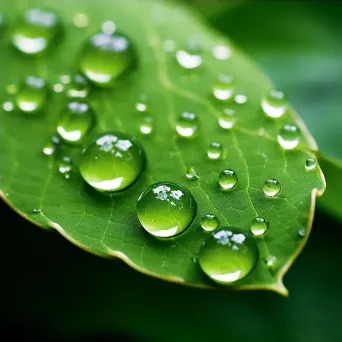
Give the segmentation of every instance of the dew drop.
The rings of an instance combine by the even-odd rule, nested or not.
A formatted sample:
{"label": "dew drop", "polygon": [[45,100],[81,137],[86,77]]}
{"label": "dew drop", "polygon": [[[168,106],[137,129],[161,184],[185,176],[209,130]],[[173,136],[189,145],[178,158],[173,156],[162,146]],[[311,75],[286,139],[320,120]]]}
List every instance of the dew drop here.
{"label": "dew drop", "polygon": [[234,125],[236,122],[236,114],[235,110],[227,108],[225,108],[220,114],[218,121],[219,124],[221,128],[227,129],[231,129]]}
{"label": "dew drop", "polygon": [[42,211],[38,208],[34,208],[32,211],[33,214],[38,214]]}
{"label": "dew drop", "polygon": [[195,169],[192,167],[191,167],[186,170],[186,174],[185,174],[187,179],[192,180],[196,180],[200,178],[197,173]]}
{"label": "dew drop", "polygon": [[234,99],[235,103],[240,104],[244,104],[246,103],[248,99],[246,95],[242,94],[239,94],[235,95]]}
{"label": "dew drop", "polygon": [[34,76],[28,76],[20,86],[18,91],[15,96],[16,106],[23,112],[27,114],[35,114],[41,111],[44,107],[47,101],[48,95],[48,91],[45,80],[41,78]]}
{"label": "dew drop", "polygon": [[212,52],[213,55],[216,59],[221,60],[228,60],[231,56],[231,49],[226,45],[217,45],[213,47]]}
{"label": "dew drop", "polygon": [[83,13],[77,13],[73,16],[72,21],[75,27],[82,28],[84,28],[88,26],[89,20],[88,16]]}
{"label": "dew drop", "polygon": [[215,98],[221,101],[225,101],[231,99],[234,93],[236,85],[236,81],[235,81],[234,77],[231,76],[226,74],[220,74],[213,88],[213,94]]}
{"label": "dew drop", "polygon": [[64,90],[64,85],[60,83],[57,83],[53,85],[52,88],[54,92],[59,93],[63,92]]}
{"label": "dew drop", "polygon": [[152,133],[153,129],[153,119],[150,117],[145,117],[140,125],[140,132],[143,134],[148,135]]}
{"label": "dew drop", "polygon": [[307,159],[305,163],[305,168],[308,172],[309,171],[316,169],[316,164],[317,166],[316,160],[313,158],[311,157]]}
{"label": "dew drop", "polygon": [[179,65],[185,69],[195,69],[199,67],[202,63],[202,55],[201,57],[202,50],[200,46],[197,42],[193,41],[189,41],[183,49],[176,51],[176,59]]}
{"label": "dew drop", "polygon": [[208,158],[213,160],[218,159],[221,157],[223,150],[222,146],[220,143],[216,142],[212,142],[209,146],[207,152],[207,154]]}
{"label": "dew drop", "polygon": [[264,235],[267,231],[269,227],[269,223],[267,219],[262,217],[256,217],[252,222],[250,227],[251,231],[254,236],[260,236]]}
{"label": "dew drop", "polygon": [[101,32],[92,36],[84,48],[80,60],[80,68],[83,74],[90,80],[99,86],[104,87],[112,87],[117,79],[125,73],[132,70],[137,58],[135,50],[130,39],[122,33],[116,32],[109,34]]}
{"label": "dew drop", "polygon": [[275,268],[277,262],[277,258],[274,256],[269,256],[265,261],[267,267],[272,270]]}
{"label": "dew drop", "polygon": [[114,22],[110,21],[105,21],[101,26],[102,32],[103,32],[107,34],[111,34],[115,32],[116,30],[116,26]]}
{"label": "dew drop", "polygon": [[285,124],[280,130],[277,136],[278,141],[281,146],[282,147],[287,150],[294,149],[299,144],[300,138],[300,131],[298,127],[296,125],[292,124]]}
{"label": "dew drop", "polygon": [[37,54],[47,49],[53,42],[57,36],[60,29],[60,23],[55,13],[36,8],[26,10],[25,14],[16,25],[12,33],[11,39],[13,46],[23,53],[28,54]]}
{"label": "dew drop", "polygon": [[51,136],[49,140],[45,145],[43,148],[43,153],[46,155],[53,155],[56,151],[60,144],[60,140],[59,138],[55,136]]}
{"label": "dew drop", "polygon": [[70,77],[67,83],[68,84],[67,91],[67,96],[70,98],[83,98],[87,97],[90,91],[90,86],[88,81],[83,75],[79,74],[75,74],[71,79]]}
{"label": "dew drop", "polygon": [[261,102],[261,106],[264,112],[268,117],[273,118],[280,118],[286,113],[288,106],[287,98],[283,92],[275,89],[272,89],[271,91],[264,96]]}
{"label": "dew drop", "polygon": [[140,196],[137,203],[137,214],[140,222],[144,229],[152,235],[158,237],[172,237],[184,231],[191,224],[196,212],[196,203],[191,193],[184,187],[178,183],[166,182],[160,182],[152,185],[145,190]]}
{"label": "dew drop", "polygon": [[148,111],[149,109],[149,103],[148,99],[146,95],[141,95],[135,105],[136,110],[139,112],[144,113]]}
{"label": "dew drop", "polygon": [[11,95],[12,95],[16,93],[17,93],[18,89],[17,85],[15,84],[10,84],[6,86],[6,92]]}
{"label": "dew drop", "polygon": [[281,186],[279,181],[275,179],[271,178],[271,179],[266,180],[263,186],[263,191],[265,195],[269,197],[273,197],[277,196],[280,192],[281,190]]}
{"label": "dew drop", "polygon": [[244,278],[252,272],[258,262],[259,256],[257,245],[253,238],[249,233],[238,228],[230,227],[226,227],[214,231],[204,242],[201,249],[199,259],[199,263],[203,271],[214,281],[220,284],[224,284],[228,285]]}
{"label": "dew drop", "polygon": [[196,114],[189,112],[183,112],[178,118],[176,122],[176,130],[179,135],[183,137],[193,137],[198,130],[199,126],[199,121],[196,115]]}
{"label": "dew drop", "polygon": [[70,177],[70,173],[72,170],[72,161],[70,157],[66,156],[64,156],[60,162],[58,166],[58,169],[60,173],[64,175],[65,178],[69,179]]}
{"label": "dew drop", "polygon": [[140,143],[127,134],[119,132],[109,132],[101,135],[87,147],[82,152],[80,163],[80,172],[83,178],[87,183],[98,191],[109,192],[114,192],[122,190],[128,187],[139,177],[143,170],[145,165],[145,154]]}
{"label": "dew drop", "polygon": [[235,171],[230,169],[226,169],[222,171],[219,176],[219,183],[222,189],[227,190],[234,188],[238,182],[238,177]]}
{"label": "dew drop", "polygon": [[5,101],[2,105],[3,110],[7,112],[9,112],[13,111],[14,107],[14,103],[11,101]]}
{"label": "dew drop", "polygon": [[61,83],[67,85],[65,84],[69,84],[71,81],[71,77],[68,75],[61,75],[60,78],[59,77]]}
{"label": "dew drop", "polygon": [[304,229],[300,229],[298,232],[299,237],[303,238],[304,237],[306,236],[306,230]]}
{"label": "dew drop", "polygon": [[82,102],[74,101],[70,102],[62,112],[57,124],[57,131],[61,138],[65,141],[69,143],[80,143],[88,132],[91,130],[94,125],[95,121],[95,116],[93,111],[86,102]]}
{"label": "dew drop", "polygon": [[212,231],[216,229],[219,225],[220,223],[218,218],[213,214],[212,214],[209,213],[202,216],[200,222],[201,227],[206,231]]}

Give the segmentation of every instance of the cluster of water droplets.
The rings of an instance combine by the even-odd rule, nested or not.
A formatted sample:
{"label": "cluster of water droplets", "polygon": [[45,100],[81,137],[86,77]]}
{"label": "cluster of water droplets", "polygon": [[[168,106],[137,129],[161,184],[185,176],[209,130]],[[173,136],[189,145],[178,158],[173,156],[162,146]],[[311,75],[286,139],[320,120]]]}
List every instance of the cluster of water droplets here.
{"label": "cluster of water droplets", "polygon": [[[61,75],[51,87],[53,92],[64,94],[67,103],[62,109],[56,124],[56,134],[50,136],[43,149],[43,153],[48,156],[54,155],[62,144],[81,146],[82,150],[78,167],[83,180],[97,191],[112,194],[126,189],[139,179],[145,168],[146,156],[142,145],[131,135],[121,132],[102,132],[89,142],[89,137],[96,124],[96,114],[88,100],[94,85],[101,88],[111,88],[136,66],[138,57],[136,49],[129,37],[117,30],[114,22],[106,21],[101,25],[101,30],[90,37],[81,51],[79,62],[79,73]],[[268,233],[269,225],[267,218],[259,216],[252,220],[248,230],[235,227],[220,227],[220,221],[214,213],[206,213],[201,216],[199,224],[207,236],[199,253],[199,263],[203,271],[214,281],[221,284],[232,284],[250,274],[258,263],[259,253],[256,240]],[[190,226],[196,216],[197,204],[191,192],[181,184],[168,181],[151,184],[140,196],[137,201],[137,217],[146,232],[158,238],[170,238],[182,233]],[[12,34],[12,44],[20,52],[31,55],[43,53],[47,49],[52,47],[61,28],[61,24],[57,15],[49,11],[38,9],[30,9],[25,12]],[[3,103],[3,110],[10,112],[17,109],[24,114],[30,116],[42,113],[51,95],[49,86],[43,78],[31,75],[17,84],[7,85],[7,93],[14,98]],[[235,107],[231,104],[242,105],[248,101],[247,95],[236,91],[238,81],[230,74],[219,74],[212,86],[211,92],[214,101],[224,105],[219,111],[217,120],[218,126],[225,130],[233,130],[238,118]],[[167,40],[162,44],[166,53],[175,53],[175,58],[180,67],[189,70],[197,70],[204,62],[202,46],[195,40],[188,41],[178,50],[173,40]],[[264,114],[271,120],[278,120],[285,117],[289,107],[286,96],[280,90],[272,89],[261,100],[260,105]],[[201,127],[198,115],[191,111],[183,111],[175,120],[174,129],[179,138],[191,138],[196,137]],[[141,135],[148,136],[153,132],[153,119],[150,115],[151,104],[147,95],[141,95],[134,105]],[[289,150],[296,148],[300,142],[301,132],[295,124],[287,123],[279,129],[277,140],[282,149]],[[239,182],[238,174],[233,169],[225,169],[217,173],[217,186],[224,192],[234,191]],[[278,179],[268,178],[260,188],[266,198],[277,197],[281,192],[281,185]],[[210,143],[205,153],[211,163],[225,158],[225,148],[220,142],[215,141]],[[214,46],[210,52],[217,61],[228,61],[232,55],[232,50],[228,45],[221,43]],[[59,157],[58,171],[68,180],[74,168],[73,160],[65,154]],[[87,27],[89,20],[88,16],[82,13],[76,13],[73,18],[73,24],[79,28]],[[186,179],[196,184],[201,179],[195,167],[189,167],[185,172]],[[304,162],[305,170],[310,171],[316,169],[316,160],[311,157]],[[276,262],[275,256],[269,256],[265,263],[268,268],[273,269]],[[307,232],[301,229],[297,234],[303,238]],[[35,209],[33,213],[40,213],[40,209]]]}

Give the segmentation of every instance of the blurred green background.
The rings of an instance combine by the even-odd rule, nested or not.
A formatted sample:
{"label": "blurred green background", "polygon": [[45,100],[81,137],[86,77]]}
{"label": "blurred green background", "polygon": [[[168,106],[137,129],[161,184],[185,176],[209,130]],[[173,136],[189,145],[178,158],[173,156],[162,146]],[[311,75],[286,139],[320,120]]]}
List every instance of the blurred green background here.
{"label": "blurred green background", "polygon": [[[342,239],[342,224],[320,211],[316,213],[312,234],[306,247],[285,278],[285,284],[290,292],[289,298],[283,298],[276,294],[262,291],[246,292],[216,292],[188,288],[147,277],[132,270],[120,261],[106,260],[88,254],[69,243],[56,233],[44,231],[26,222],[1,202],[2,228],[6,224],[10,229],[3,229],[2,247],[1,316],[4,327],[1,331],[3,341],[9,331],[12,340],[20,338],[48,341],[199,341],[230,341],[325,342],[342,340],[342,297],[340,292],[339,273],[342,261],[341,243]],[[210,4],[211,11],[203,10],[209,4],[200,2],[197,9],[207,14],[212,25],[230,37],[257,61],[271,77],[276,85],[288,94],[291,102],[305,120],[324,153],[342,159],[342,112],[342,43],[342,6],[337,2],[246,2],[225,7],[219,0]]]}

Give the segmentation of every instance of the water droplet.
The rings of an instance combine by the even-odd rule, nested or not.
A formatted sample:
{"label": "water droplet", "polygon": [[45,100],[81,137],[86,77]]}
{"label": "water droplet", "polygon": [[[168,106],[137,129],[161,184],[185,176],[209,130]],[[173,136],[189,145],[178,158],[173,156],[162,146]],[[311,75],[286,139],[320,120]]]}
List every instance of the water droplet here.
{"label": "water droplet", "polygon": [[90,86],[88,81],[84,76],[80,74],[77,74],[68,80],[67,95],[70,98],[83,98],[87,97],[90,91]]}
{"label": "water droplet", "polygon": [[225,101],[230,99],[233,95],[235,90],[236,84],[234,77],[224,74],[220,74],[213,88],[213,94],[215,98],[221,101]]}
{"label": "water droplet", "polygon": [[18,108],[23,112],[29,114],[33,114],[37,113],[42,110],[47,100],[48,94],[48,90],[46,86],[46,82],[41,78],[34,76],[28,76],[25,80],[21,85],[15,97],[15,101]]}
{"label": "water droplet", "polygon": [[275,256],[269,256],[266,260],[265,262],[267,267],[272,270],[274,269],[276,265],[277,259]]}
{"label": "water droplet", "polygon": [[184,231],[191,224],[196,212],[196,203],[191,193],[186,188],[179,184],[170,182],[160,182],[152,185],[145,190],[140,196],[137,203],[137,213],[140,222],[146,231],[155,236],[160,237],[169,237],[174,236]]}
{"label": "water droplet", "polygon": [[45,50],[52,45],[53,40],[55,39],[60,29],[60,23],[55,13],[37,8],[33,8],[26,11],[23,18],[17,23],[11,37],[12,44],[20,51],[26,54],[36,54]]}
{"label": "water droplet", "polygon": [[76,13],[73,17],[72,21],[75,27],[82,28],[84,28],[88,26],[89,19],[88,16],[82,13]]}
{"label": "water droplet", "polygon": [[151,134],[153,130],[153,124],[152,126],[153,120],[151,117],[145,117],[140,125],[140,132],[146,135]]}
{"label": "water droplet", "polygon": [[236,114],[235,110],[227,108],[225,108],[221,113],[219,118],[218,120],[219,126],[225,129],[231,129],[234,125],[236,121]]}
{"label": "water droplet", "polygon": [[13,111],[14,107],[14,103],[11,101],[5,101],[2,105],[3,110],[7,112],[9,112]]}
{"label": "water droplet", "polygon": [[80,172],[84,180],[91,186],[97,190],[105,192],[114,192],[122,190],[129,186],[139,177],[143,170],[145,165],[145,154],[140,143],[127,134],[119,132],[112,132],[108,133],[104,133],[87,147],[82,152],[80,164]]}
{"label": "water droplet", "polygon": [[92,36],[86,45],[81,56],[80,65],[81,71],[85,74],[87,78],[99,86],[105,87],[109,87],[113,86],[116,80],[125,73],[132,68],[137,58],[136,53],[132,45],[131,40],[122,33],[116,32],[109,34],[101,32]]}
{"label": "water droplet", "polygon": [[210,144],[207,151],[207,156],[211,159],[218,159],[221,157],[223,150],[223,149],[221,144],[217,142],[214,142]]}
{"label": "water droplet", "polygon": [[59,138],[55,136],[51,136],[49,140],[45,145],[43,148],[43,153],[46,155],[50,155],[54,154],[60,144],[60,142]]}
{"label": "water droplet", "polygon": [[219,176],[219,183],[222,189],[227,190],[231,189],[236,186],[236,185],[238,182],[238,177],[235,171],[230,169],[226,169],[222,171]]}
{"label": "water droplet", "polygon": [[199,259],[199,263],[203,271],[214,281],[221,284],[230,284],[244,278],[252,272],[258,261],[259,257],[258,249],[255,241],[249,233],[238,228],[228,227],[215,230],[205,241],[201,249]]}
{"label": "water droplet", "polygon": [[178,118],[176,124],[176,130],[180,136],[185,137],[193,137],[197,131],[199,127],[199,121],[197,117],[194,113],[188,112],[183,112]]}
{"label": "water droplet", "polygon": [[197,42],[193,41],[189,41],[183,49],[177,51],[176,54],[176,59],[180,66],[186,69],[194,69],[199,67],[202,63],[202,58],[201,53],[202,51],[200,46]]}
{"label": "water droplet", "polygon": [[59,77],[61,83],[65,84],[69,84],[71,81],[71,77],[68,75],[61,75],[60,78]]}
{"label": "water droplet", "polygon": [[231,56],[231,49],[226,45],[217,45],[212,49],[212,53],[215,58],[219,60],[228,60]]}
{"label": "water droplet", "polygon": [[281,190],[281,186],[279,181],[275,179],[271,178],[271,179],[266,180],[263,186],[263,191],[265,195],[269,197],[273,197],[277,196],[280,192]]}
{"label": "water droplet", "polygon": [[212,214],[209,213],[202,216],[200,222],[201,227],[206,231],[212,231],[216,229],[219,225],[220,223],[218,218],[213,214]]}
{"label": "water droplet", "polygon": [[147,112],[149,108],[149,104],[148,99],[146,95],[141,95],[138,100],[136,104],[135,105],[136,110],[139,112]]}
{"label": "water droplet", "polygon": [[196,180],[200,178],[197,173],[195,169],[192,167],[191,167],[186,170],[186,174],[185,174],[187,179],[192,180]]}
{"label": "water droplet", "polygon": [[292,149],[293,149],[299,144],[300,138],[300,133],[299,129],[296,125],[292,124],[285,124],[280,130],[277,136],[278,141],[281,146],[282,147],[287,150]]}
{"label": "water droplet", "polygon": [[261,102],[261,106],[264,112],[268,117],[273,118],[279,118],[283,116],[286,112],[288,107],[287,98],[283,92],[275,89],[272,89],[271,91],[264,96]]}
{"label": "water droplet", "polygon": [[105,21],[101,26],[102,32],[103,32],[107,34],[111,34],[115,32],[116,28],[116,26],[114,22],[110,21]]}
{"label": "water droplet", "polygon": [[6,86],[6,91],[7,93],[12,95],[16,93],[18,90],[18,88],[16,84],[10,84]]}
{"label": "water droplet", "polygon": [[164,51],[169,52],[173,52],[175,49],[175,42],[172,40],[167,40],[165,41],[164,41],[163,45]]}
{"label": "water droplet", "polygon": [[262,217],[256,217],[252,222],[250,227],[252,234],[256,236],[260,236],[264,235],[267,231],[269,227],[269,223],[267,219]]}
{"label": "water droplet", "polygon": [[315,169],[317,164],[315,159],[311,157],[307,159],[305,163],[305,169],[309,171],[313,170]]}
{"label": "water droplet", "polygon": [[81,142],[84,137],[91,129],[94,125],[95,120],[95,116],[93,111],[87,103],[74,101],[69,103],[63,111],[59,119],[57,125],[57,131],[62,139],[67,142],[72,143],[77,143]]}
{"label": "water droplet", "polygon": [[298,232],[299,237],[303,238],[304,237],[306,236],[306,230],[304,229],[300,229]]}
{"label": "water droplet", "polygon": [[242,94],[238,94],[234,97],[234,101],[238,104],[245,104],[247,101],[248,100],[246,95]]}
{"label": "water droplet", "polygon": [[72,169],[72,161],[70,157],[66,156],[64,156],[60,162],[58,166],[58,168],[59,172],[65,176],[65,178],[69,179],[70,177],[70,173]]}
{"label": "water droplet", "polygon": [[38,208],[34,208],[32,211],[33,214],[38,214],[42,211]]}
{"label": "water droplet", "polygon": [[52,88],[54,92],[59,93],[63,92],[64,90],[64,85],[60,83],[57,83],[53,85]]}

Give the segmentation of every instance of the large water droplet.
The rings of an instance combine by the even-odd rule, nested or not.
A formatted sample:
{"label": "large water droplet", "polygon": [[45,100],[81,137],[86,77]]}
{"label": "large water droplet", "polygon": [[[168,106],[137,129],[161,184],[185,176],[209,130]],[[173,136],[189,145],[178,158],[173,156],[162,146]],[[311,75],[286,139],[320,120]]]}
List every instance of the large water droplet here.
{"label": "large water droplet", "polygon": [[90,91],[90,86],[88,81],[84,76],[80,74],[75,74],[70,80],[67,84],[68,84],[67,89],[67,96],[70,98],[83,98],[87,97]]}
{"label": "large water droplet", "polygon": [[307,159],[305,163],[305,169],[308,171],[314,170],[316,168],[317,162],[316,164],[316,159],[315,159],[311,157]]}
{"label": "large water droplet", "polygon": [[53,155],[56,151],[60,144],[60,142],[59,138],[55,136],[51,136],[49,140],[45,145],[43,148],[43,153],[46,155]]}
{"label": "large water droplet", "polygon": [[238,177],[235,171],[230,169],[226,169],[222,171],[219,176],[219,183],[222,189],[227,190],[231,189],[236,186],[236,185],[238,182]]}
{"label": "large water droplet", "polygon": [[252,234],[256,236],[260,236],[264,235],[267,231],[269,226],[268,220],[266,218],[260,217],[256,217],[252,222],[250,227]]}
{"label": "large water droplet", "polygon": [[128,187],[137,179],[144,169],[145,163],[145,155],[140,143],[127,134],[119,132],[112,132],[108,133],[104,133],[87,147],[82,152],[80,163],[80,171],[83,178],[87,183],[97,190],[107,192],[113,192],[122,190]]}
{"label": "large water droplet", "polygon": [[16,106],[23,112],[27,114],[35,114],[42,110],[46,104],[48,95],[48,91],[45,80],[41,78],[33,76],[29,76],[24,80],[15,96]]}
{"label": "large water droplet", "polygon": [[86,76],[90,80],[96,84],[103,87],[108,87],[113,86],[116,80],[126,72],[132,68],[137,59],[136,53],[133,47],[130,39],[121,33],[117,32],[111,34],[107,34],[102,32],[93,35],[85,47],[81,55],[80,66],[81,70]]}
{"label": "large water droplet", "polygon": [[137,203],[137,213],[140,222],[146,231],[155,236],[160,237],[169,237],[174,236],[184,231],[191,224],[196,212],[196,203],[191,193],[186,188],[179,184],[170,182],[160,182],[152,185],[145,190],[140,196]]}
{"label": "large water droplet", "polygon": [[178,118],[176,124],[176,130],[180,136],[185,137],[190,137],[194,136],[197,131],[199,127],[199,121],[197,117],[194,113],[188,112],[183,112]]}
{"label": "large water droplet", "polygon": [[213,55],[216,59],[221,60],[228,60],[231,56],[231,49],[226,45],[217,45],[213,47],[212,52]]}
{"label": "large water droplet", "polygon": [[196,180],[200,178],[197,173],[195,169],[192,167],[191,167],[186,170],[186,174],[185,174],[187,179],[192,180]]}
{"label": "large water droplet", "polygon": [[183,49],[176,51],[176,59],[180,66],[186,69],[194,69],[198,67],[202,64],[202,58],[201,54],[202,50],[198,42],[194,41],[189,41],[185,46]]}
{"label": "large water droplet", "polygon": [[234,125],[236,121],[236,114],[235,110],[227,108],[225,108],[220,114],[220,116],[218,120],[219,126],[225,129],[231,129]]}
{"label": "large water droplet", "polygon": [[11,40],[14,46],[20,51],[26,54],[36,54],[45,50],[50,46],[51,46],[60,29],[60,23],[55,13],[40,9],[34,8],[26,11],[23,18],[17,23],[12,33]]}
{"label": "large water droplet", "polygon": [[256,265],[259,258],[259,252],[255,241],[248,233],[240,229],[231,227],[227,227],[214,231],[203,244],[200,252],[199,263],[203,271],[213,280],[218,283],[228,285],[246,277],[246,276],[250,274]]}
{"label": "large water droplet", "polygon": [[213,88],[213,94],[216,99],[223,101],[229,100],[233,95],[235,90],[236,84],[235,78],[229,75],[224,74],[220,74]]}
{"label": "large water droplet", "polygon": [[264,96],[261,102],[261,106],[264,112],[268,117],[273,118],[279,118],[285,114],[287,110],[288,106],[287,99],[284,93],[278,90],[274,89],[271,90],[271,91]]}
{"label": "large water droplet", "polygon": [[201,227],[206,231],[212,231],[216,229],[219,225],[220,223],[218,218],[213,214],[212,214],[209,213],[202,216],[200,222]]}
{"label": "large water droplet", "polygon": [[269,197],[273,197],[277,196],[280,192],[281,191],[281,187],[280,182],[276,179],[271,178],[271,179],[266,180],[263,186],[263,191],[265,195]]}
{"label": "large water droplet", "polygon": [[153,129],[153,119],[150,117],[144,117],[140,125],[140,132],[143,134],[148,135],[152,133]]}
{"label": "large water droplet", "polygon": [[296,125],[292,124],[285,124],[280,130],[277,136],[278,141],[281,146],[286,150],[293,149],[299,144],[300,138],[300,133],[299,129]]}
{"label": "large water droplet", "polygon": [[221,157],[223,150],[223,149],[221,144],[217,142],[214,142],[210,144],[207,151],[207,156],[211,159],[218,159]]}
{"label": "large water droplet", "polygon": [[57,126],[57,131],[62,139],[67,142],[72,143],[77,143],[81,142],[86,134],[90,131],[94,124],[95,120],[95,116],[93,111],[87,103],[74,101],[69,103],[63,111],[58,121]]}

